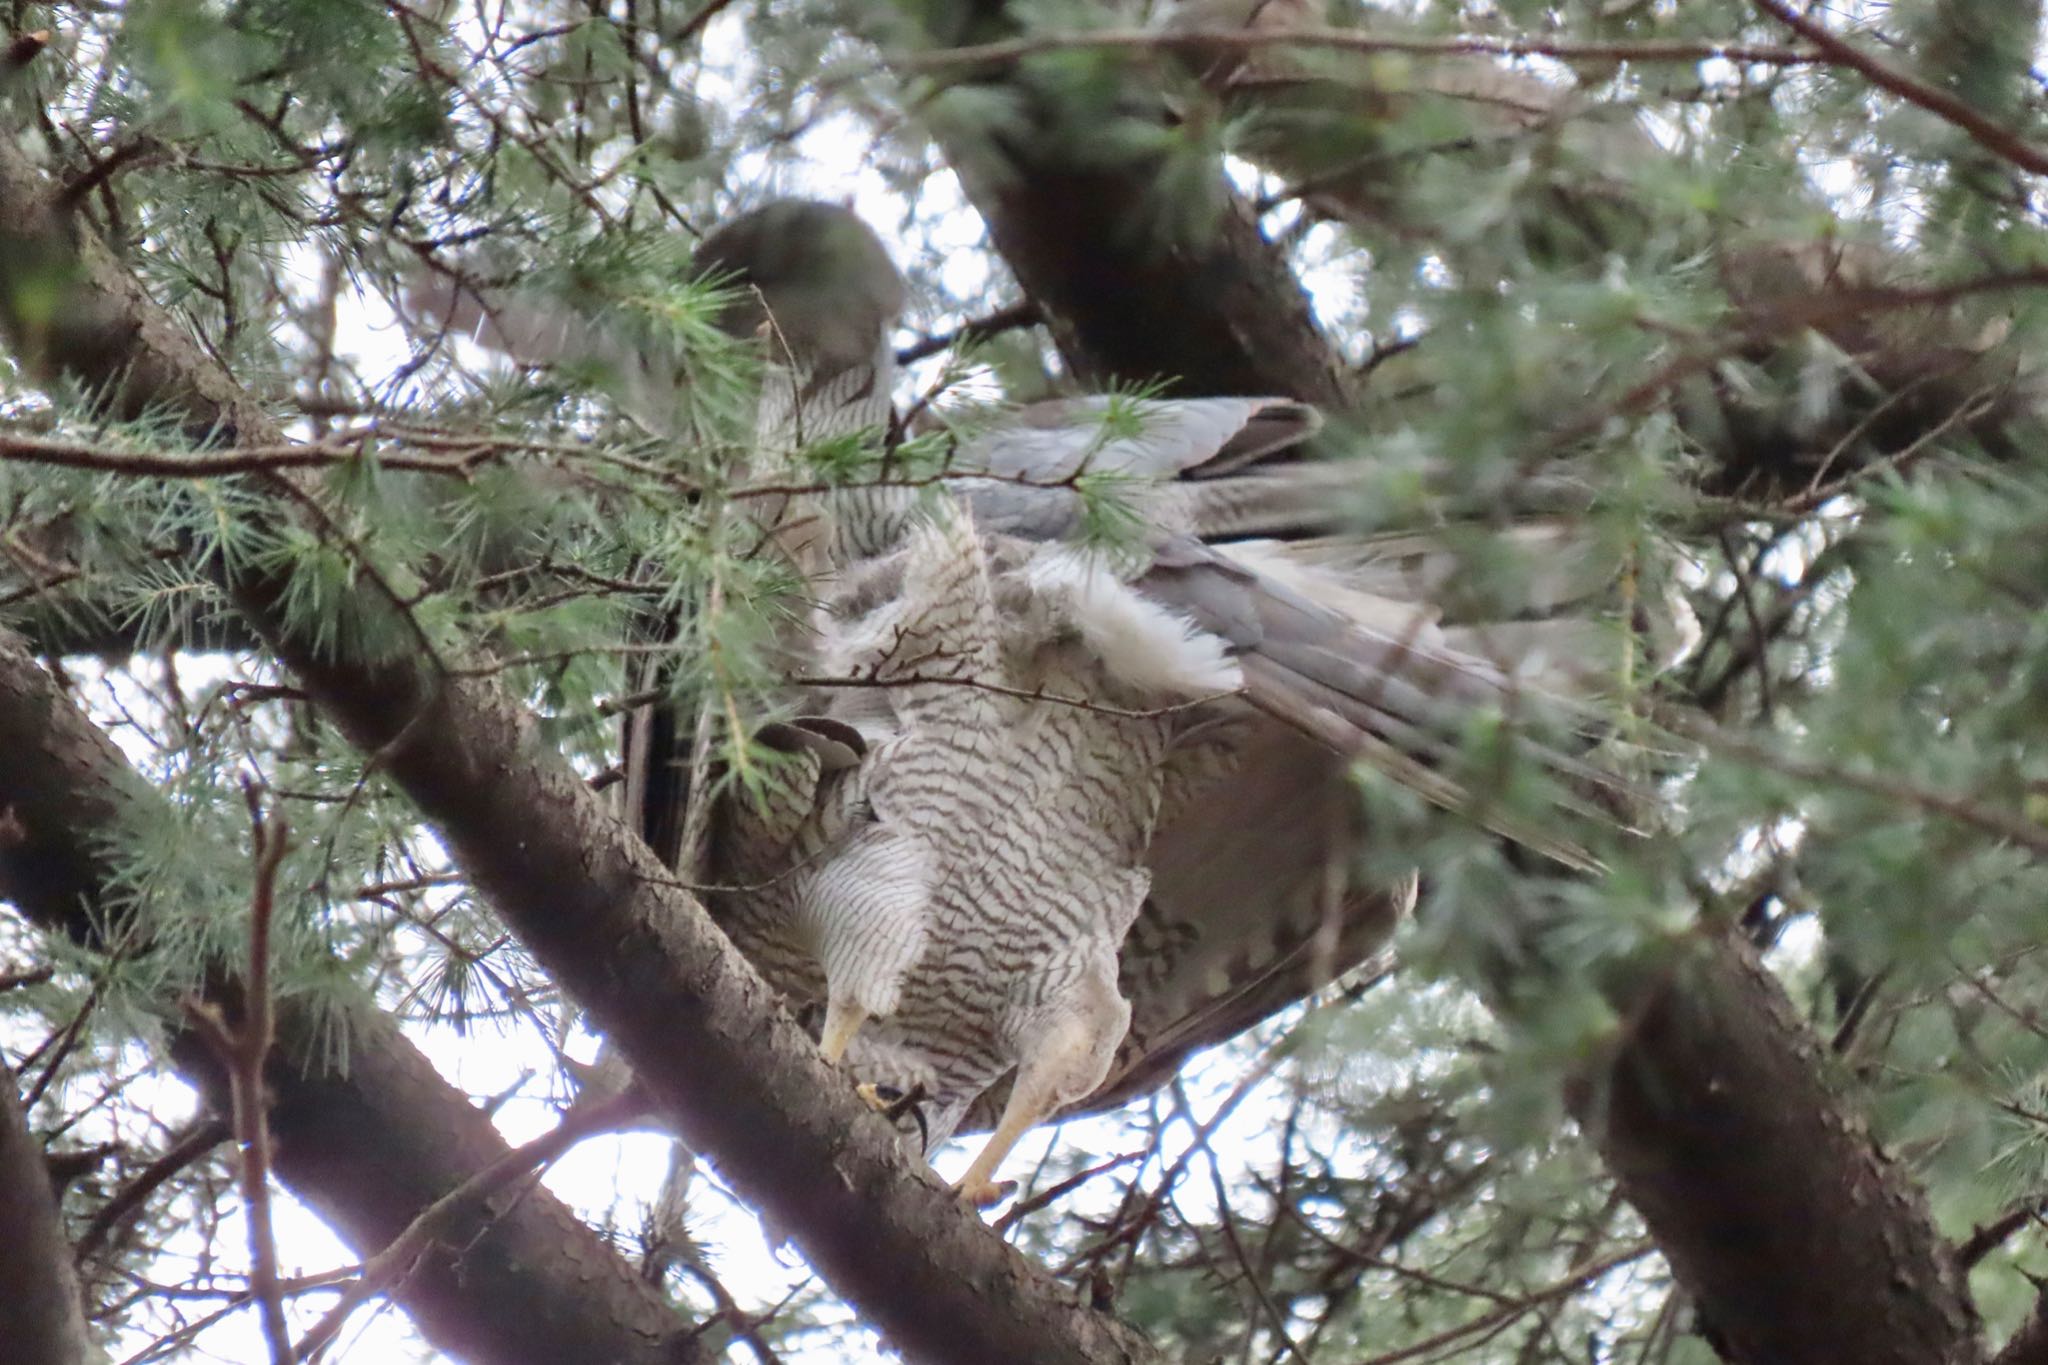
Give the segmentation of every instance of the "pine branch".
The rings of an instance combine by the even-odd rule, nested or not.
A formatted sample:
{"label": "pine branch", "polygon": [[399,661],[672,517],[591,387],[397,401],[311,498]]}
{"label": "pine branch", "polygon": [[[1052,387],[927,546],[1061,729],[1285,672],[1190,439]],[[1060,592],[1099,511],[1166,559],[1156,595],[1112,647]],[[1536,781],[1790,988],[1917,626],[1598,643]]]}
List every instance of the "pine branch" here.
{"label": "pine branch", "polygon": [[250,810],[255,868],[251,901],[249,963],[244,977],[242,1018],[231,1023],[221,1010],[194,996],[181,1002],[190,1025],[220,1060],[229,1077],[232,1124],[240,1150],[239,1180],[250,1253],[249,1282],[273,1365],[292,1365],[293,1351],[279,1285],[270,1196],[273,1144],[266,1111],[263,1074],[275,1037],[275,1008],[270,985],[270,944],[279,871],[289,844],[288,830],[281,818],[266,818],[255,786],[245,787]]}
{"label": "pine branch", "polygon": [[[373,660],[343,656],[291,607],[291,575],[218,554],[208,560],[225,591],[328,714],[440,831],[459,864],[564,990],[582,1002],[693,1145],[710,1155],[747,1201],[795,1237],[824,1276],[903,1351],[918,1359],[1052,1364],[1156,1359],[1156,1352],[1116,1320],[1073,1304],[1063,1288],[997,1238],[901,1151],[893,1132],[860,1102],[702,910],[561,758],[534,743],[528,716],[500,692],[474,679],[450,675],[421,653],[389,649]],[[0,263],[0,313],[34,373],[105,383],[128,376],[110,396],[116,404],[172,406],[201,438],[281,446],[285,439],[256,404],[149,303],[132,280],[57,213],[48,183],[9,145],[0,141],[0,199],[18,207],[12,231],[46,262],[57,256],[75,282],[63,316],[119,319],[126,327],[39,331],[12,305],[20,285]],[[370,586],[355,603],[392,640],[415,631],[400,602]],[[315,514],[301,495],[274,475],[262,484],[287,515]],[[73,262],[60,257],[73,232],[79,245]],[[0,227],[0,262],[6,261],[7,229]]]}
{"label": "pine branch", "polygon": [[[278,1176],[366,1259],[393,1240],[432,1202],[507,1155],[508,1147],[492,1125],[368,1000],[345,1000],[321,1013],[287,999],[278,1006],[276,1054],[266,1073]],[[680,1365],[689,1358],[662,1344],[692,1327],[549,1192],[535,1189],[515,1205],[459,1224],[394,1293],[431,1343],[479,1365]],[[0,632],[0,811],[7,812],[9,836],[0,840],[0,893],[43,930],[103,951],[102,932],[125,923],[108,833],[171,815],[109,739],[80,714],[16,636]],[[181,1074],[221,1113],[229,1109],[227,1078],[215,1054],[189,1034],[172,1045]],[[207,998],[225,1010],[237,1008],[234,982],[222,982]]]}
{"label": "pine branch", "polygon": [[1932,86],[1847,42],[1823,25],[1780,0],[1753,0],[1757,8],[1802,36],[1830,62],[1860,74],[1874,86],[1924,110],[1955,126],[1996,156],[2034,175],[2048,174],[2048,150],[2037,147],[1964,100]]}
{"label": "pine branch", "polygon": [[[1975,1316],[1912,1179],[1871,1147],[1835,1085],[1820,1069],[1820,1050],[1777,986],[1735,943],[1715,939],[1683,945],[1681,967],[1618,973],[1609,994],[1620,1015],[1635,1022],[1573,1088],[1580,1119],[1687,1288],[1739,1358],[1785,1365],[1973,1360],[1978,1352]],[[1147,254],[1145,244],[1073,208],[1074,182],[1060,173],[1015,175],[996,189],[963,174],[994,238],[1081,372],[1190,375],[1189,393],[1235,392],[1199,342],[1149,316],[1142,332],[1132,328],[1133,298],[1203,297],[1216,258]],[[1294,281],[1269,282],[1260,244],[1237,262],[1238,294],[1218,304],[1239,319],[1285,316],[1295,307]],[[1275,347],[1261,354],[1260,391],[1310,396],[1327,392],[1323,354]],[[1122,222],[1150,222],[1160,213],[1141,177],[1128,175],[1122,185],[1101,190]],[[1093,286],[1129,271],[1146,281],[1140,293]],[[1006,151],[1019,164],[1058,153],[1016,144]],[[1213,254],[1230,250],[1227,233],[1209,244]],[[997,7],[985,6],[983,37]]]}
{"label": "pine branch", "polygon": [[934,71],[1011,64],[1033,56],[1059,52],[1118,51],[1204,56],[1220,51],[1242,52],[1275,47],[1365,53],[1398,53],[1423,57],[1540,56],[1564,61],[1693,63],[1716,59],[1745,64],[1785,67],[1813,65],[1840,59],[1819,47],[1789,47],[1729,40],[1646,40],[1588,41],[1479,34],[1432,36],[1391,34],[1358,29],[1302,26],[1294,28],[1175,27],[1132,29],[1109,28],[1069,33],[1040,33],[968,46],[942,48],[900,56],[892,64],[904,71]]}

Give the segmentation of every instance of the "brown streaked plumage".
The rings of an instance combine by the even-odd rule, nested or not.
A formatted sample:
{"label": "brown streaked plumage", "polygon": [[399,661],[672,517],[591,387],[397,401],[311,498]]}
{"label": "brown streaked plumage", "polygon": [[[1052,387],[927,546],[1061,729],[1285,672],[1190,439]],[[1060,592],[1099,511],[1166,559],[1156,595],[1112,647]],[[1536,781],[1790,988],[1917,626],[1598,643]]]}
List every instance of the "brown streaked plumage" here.
{"label": "brown streaked plumage", "polygon": [[[1363,830],[1349,774],[1360,761],[1568,865],[1590,861],[1568,838],[1490,807],[1451,777],[1456,747],[1475,716],[1504,716],[1540,735],[1525,751],[1572,781],[1602,781],[1572,738],[1596,727],[1582,695],[1618,668],[1627,644],[1581,620],[1522,620],[1499,630],[1444,624],[1432,600],[1446,585],[1441,555],[1412,538],[1375,543],[1343,535],[1341,474],[1283,454],[1317,430],[1316,412],[1286,398],[1081,399],[1031,407],[961,438],[938,489],[859,485],[748,505],[800,572],[815,608],[786,644],[802,686],[761,739],[786,757],[766,789],[717,801],[699,879],[732,939],[797,1007],[820,1010],[824,1047],[864,1082],[921,1093],[933,1141],[967,1125],[996,1128],[962,1184],[972,1200],[993,1198],[995,1168],[1020,1133],[1058,1111],[1102,1106],[1163,1083],[1191,1051],[1232,1036],[1364,962],[1383,945],[1416,893],[1413,874],[1361,881]],[[771,477],[803,442],[886,425],[893,364],[887,338],[904,289],[877,240],[847,209],[783,202],[748,213],[705,241],[701,256],[745,286],[770,357],[752,476]],[[652,707],[636,716],[627,740],[630,812],[666,859],[683,859],[690,728]],[[1560,531],[1552,569],[1528,578],[1530,612],[1554,615],[1607,586]],[[1108,549],[1088,548],[1086,475],[1115,475],[1133,515],[1129,536]]]}

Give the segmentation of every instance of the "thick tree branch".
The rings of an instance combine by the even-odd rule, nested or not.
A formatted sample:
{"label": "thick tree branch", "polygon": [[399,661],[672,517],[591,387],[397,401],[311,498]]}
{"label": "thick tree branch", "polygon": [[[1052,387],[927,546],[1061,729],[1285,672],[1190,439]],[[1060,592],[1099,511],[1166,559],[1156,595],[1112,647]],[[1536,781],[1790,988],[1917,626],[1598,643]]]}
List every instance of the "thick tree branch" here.
{"label": "thick tree branch", "polygon": [[[582,1139],[610,1131],[639,1116],[642,1100],[628,1092],[585,1107],[573,1108],[553,1129],[505,1154],[423,1210],[400,1235],[364,1263],[353,1283],[296,1346],[298,1359],[316,1359],[356,1310],[413,1272],[420,1261],[478,1205],[559,1158]],[[679,1360],[688,1353],[678,1348]]]}
{"label": "thick tree branch", "polygon": [[[938,140],[1030,300],[1040,308],[1069,368],[1091,383],[1165,381],[1185,393],[1286,395],[1335,407],[1345,403],[1341,366],[1314,324],[1305,296],[1276,248],[1264,239],[1255,216],[1215,168],[1204,167],[1199,209],[1176,204],[1163,213],[1157,182],[1169,170],[1164,155],[1102,155],[1106,123],[1165,125],[1164,102],[1147,92],[1131,107],[1084,108],[1034,85],[1026,72],[1005,67],[986,78],[1020,114],[997,129],[939,124]],[[1001,3],[976,0],[946,10],[953,22],[935,22],[931,39],[944,46],[1004,37]],[[1092,322],[1085,345],[1071,320],[1085,314]]]}
{"label": "thick tree branch", "polygon": [[1822,1049],[1742,939],[1730,935],[1682,945],[1666,970],[1639,973],[1612,993],[1625,1021],[1613,1057],[1573,1087],[1574,1110],[1689,1293],[1724,1356],[1747,1365],[1796,1365],[1848,1361],[1878,1365],[1961,1364],[1979,1359],[1978,1321],[1916,1185],[1882,1151],[1827,1077]]}
{"label": "thick tree branch", "polygon": [[0,1067],[0,1337],[12,1365],[82,1365],[92,1357],[76,1278],[72,1270],[72,1250],[64,1235],[43,1150],[30,1131],[10,1073]]}
{"label": "thick tree branch", "polygon": [[[366,1258],[396,1238],[421,1211],[508,1152],[489,1119],[443,1079],[386,1016],[365,1000],[317,1013],[286,1000],[276,1015],[277,1044],[266,1076],[277,1174]],[[695,1358],[688,1324],[554,1196],[536,1189],[521,1200],[457,1221],[396,1296],[436,1346],[477,1365],[677,1365]],[[90,946],[118,913],[107,833],[128,821],[170,818],[133,807],[161,802],[105,735],[76,710],[15,636],[0,630],[0,805],[14,834],[0,843],[0,892],[36,924]],[[173,1046],[181,1070],[219,1113],[230,1109],[228,1074],[214,1053],[188,1033]]]}
{"label": "thick tree branch", "polygon": [[[961,1208],[951,1192],[906,1158],[890,1128],[860,1102],[696,903],[556,753],[535,742],[527,714],[479,680],[441,673],[425,650],[388,651],[376,660],[336,658],[314,622],[301,626],[287,610],[289,576],[212,559],[226,591],[326,711],[421,808],[465,870],[560,985],[583,1004],[695,1146],[710,1155],[746,1199],[801,1243],[815,1266],[908,1356],[936,1361],[1133,1362],[1156,1358],[1136,1333],[1073,1298]],[[40,374],[73,376],[127,406],[154,400],[188,416],[187,429],[272,447],[284,439],[271,421],[143,296],[134,281],[59,212],[51,186],[0,141],[0,197],[37,255],[32,266],[66,283],[66,315],[104,319],[105,328],[53,330],[8,323]],[[398,605],[365,584],[358,608],[379,618],[382,638],[417,637]],[[9,272],[0,265],[0,313],[12,313]],[[151,375],[155,394],[132,376]]]}

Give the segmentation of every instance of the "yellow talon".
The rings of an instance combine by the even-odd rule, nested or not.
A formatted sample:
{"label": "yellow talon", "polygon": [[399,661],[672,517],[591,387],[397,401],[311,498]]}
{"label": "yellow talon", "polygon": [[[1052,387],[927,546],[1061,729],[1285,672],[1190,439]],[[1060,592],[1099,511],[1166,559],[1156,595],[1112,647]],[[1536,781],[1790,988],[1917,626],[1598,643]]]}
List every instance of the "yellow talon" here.
{"label": "yellow talon", "polygon": [[920,1136],[920,1146],[928,1146],[928,1132],[921,1105],[928,1096],[922,1083],[913,1084],[908,1092],[899,1091],[894,1086],[885,1086],[874,1083],[862,1083],[855,1086],[856,1093],[866,1104],[884,1117],[892,1126],[902,1131],[902,1119],[907,1115],[914,1121]]}

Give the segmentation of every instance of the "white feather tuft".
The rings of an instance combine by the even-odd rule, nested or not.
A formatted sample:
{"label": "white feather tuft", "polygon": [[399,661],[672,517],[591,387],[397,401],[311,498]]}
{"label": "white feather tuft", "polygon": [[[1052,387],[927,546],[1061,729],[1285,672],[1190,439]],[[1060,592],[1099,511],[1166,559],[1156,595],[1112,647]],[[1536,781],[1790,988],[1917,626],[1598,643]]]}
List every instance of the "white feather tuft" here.
{"label": "white feather tuft", "polygon": [[1235,691],[1242,686],[1242,672],[1222,639],[1200,630],[1194,624],[1134,591],[1096,559],[1061,551],[1040,555],[1026,572],[1034,590],[1054,605],[1057,615],[1071,626],[1113,679],[1140,692],[1195,698]]}

